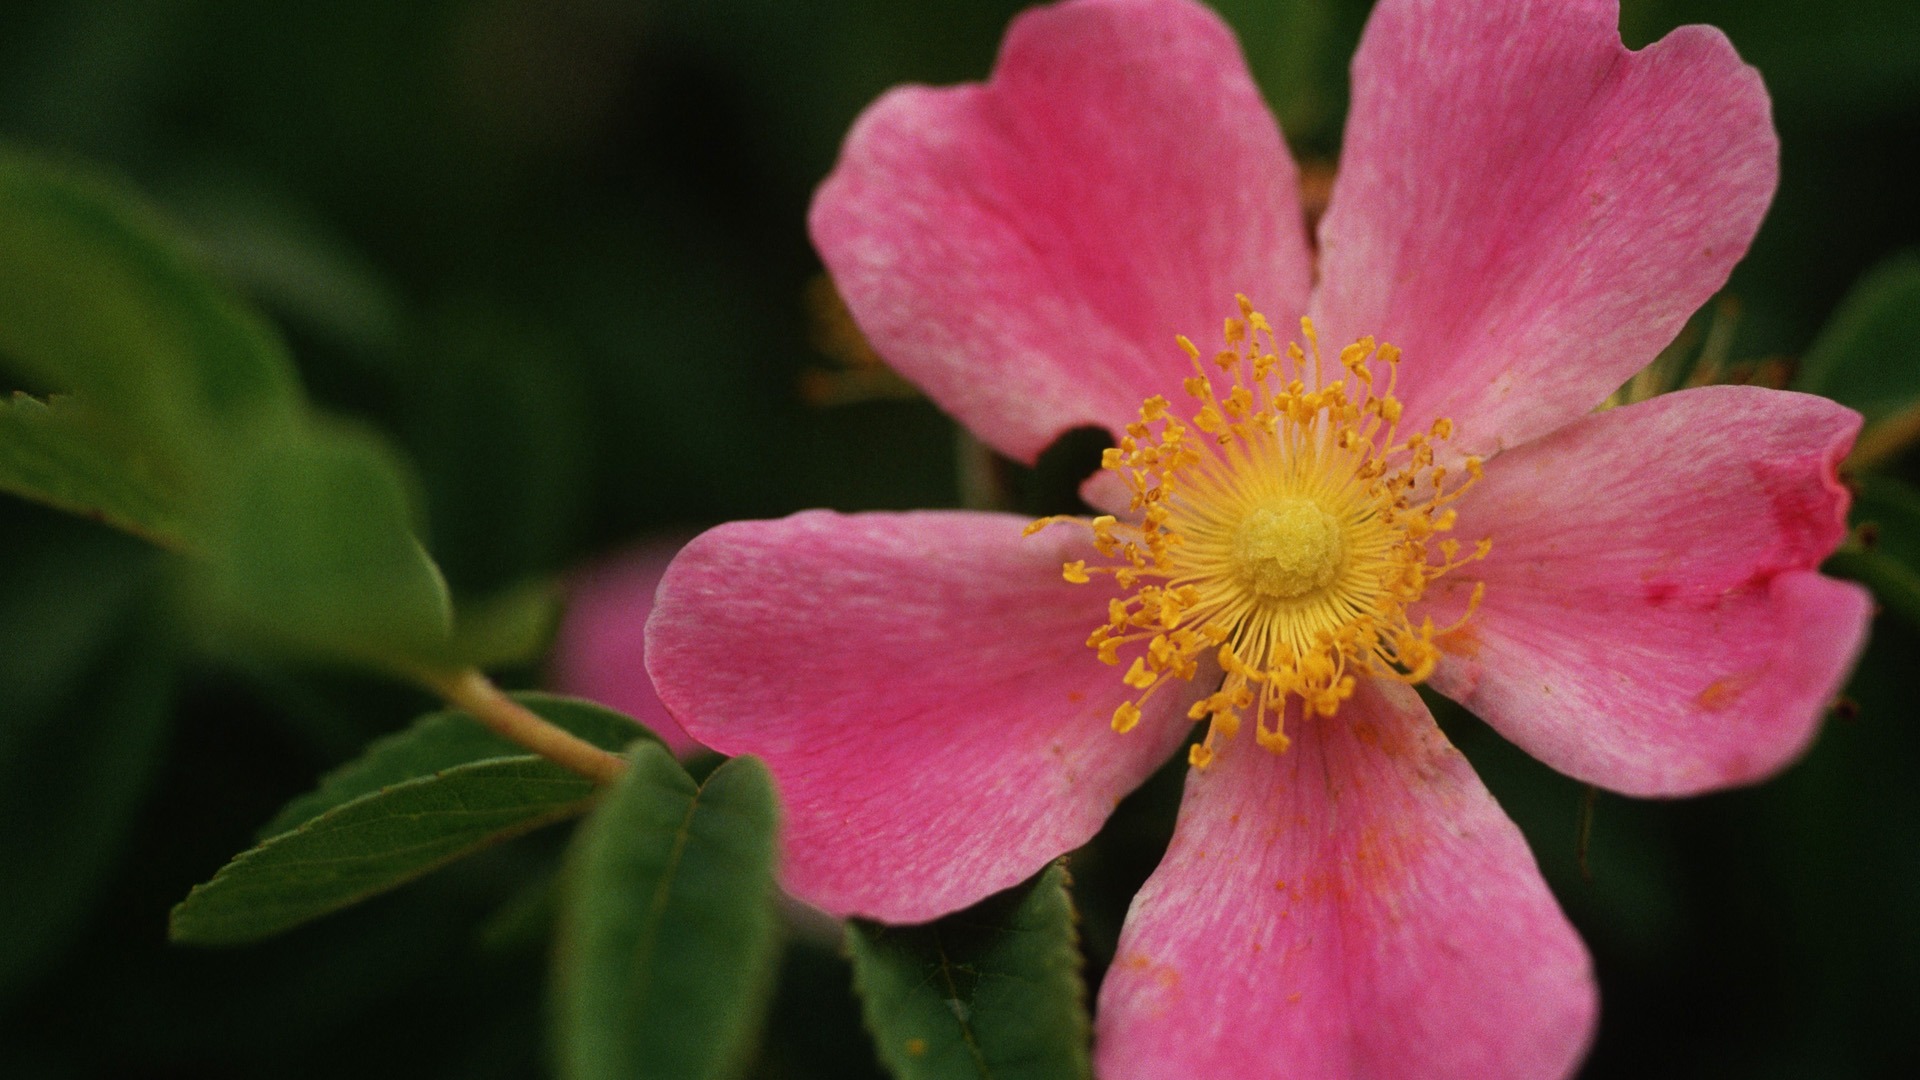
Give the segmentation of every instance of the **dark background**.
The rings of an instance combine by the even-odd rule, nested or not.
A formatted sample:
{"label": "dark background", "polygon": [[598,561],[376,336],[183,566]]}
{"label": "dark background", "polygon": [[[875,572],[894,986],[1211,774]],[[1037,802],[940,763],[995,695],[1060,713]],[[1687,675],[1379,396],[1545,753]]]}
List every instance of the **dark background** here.
{"label": "dark background", "polygon": [[[318,401],[378,425],[412,456],[434,553],[463,597],[558,572],[651,534],[820,505],[850,509],[956,505],[961,449],[951,421],[818,347],[808,295],[820,267],[803,231],[805,205],[857,110],[893,82],[981,79],[1016,2],[909,4],[883,1],[321,0],[298,5],[232,0],[51,0],[0,5],[0,138],[110,166],[185,225],[217,271],[285,328]],[[320,772],[427,707],[425,699],[376,680],[209,649],[179,633],[160,562],[136,541],[6,498],[0,523],[0,1076],[516,1076],[540,1073],[545,944],[539,898],[563,836],[534,836],[267,945],[222,953],[164,945],[165,912]],[[1526,834],[1597,960],[1604,1008],[1589,1077],[1920,1076],[1920,732],[1914,725],[1915,630],[1885,615],[1850,693],[1858,711],[1829,725],[1807,760],[1763,788],[1674,803],[1595,799],[1585,875],[1577,848],[1584,792],[1458,714],[1442,719]],[[1628,0],[1622,29],[1636,47],[1687,21],[1719,24],[1767,78],[1784,147],[1783,185],[1760,237],[1734,277],[1736,359],[1796,357],[1862,272],[1920,239],[1920,5],[1908,0]],[[1223,2],[1301,160],[1331,165],[1337,156],[1347,62],[1369,5],[1358,0]],[[841,1078],[874,1071],[834,946],[797,934],[756,1075]],[[1075,860],[1091,973],[1103,966],[1130,891],[1158,858],[1180,782],[1171,769],[1125,806],[1105,838]],[[1027,510],[1064,498],[1086,446],[1011,478]]]}

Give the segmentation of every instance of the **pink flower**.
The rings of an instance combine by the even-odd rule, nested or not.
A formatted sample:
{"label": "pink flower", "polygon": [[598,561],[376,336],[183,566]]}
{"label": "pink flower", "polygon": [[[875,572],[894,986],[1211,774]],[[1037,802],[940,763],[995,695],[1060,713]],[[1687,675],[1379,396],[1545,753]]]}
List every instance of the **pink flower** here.
{"label": "pink flower", "polygon": [[1019,16],[986,85],[895,89],[859,118],[810,215],[813,238],[860,325],[886,359],[1000,452],[1028,461],[1066,428],[1095,423],[1125,437],[1088,493],[1113,516],[1044,528],[988,513],[806,514],[719,527],[691,543],[667,573],[649,630],[649,665],[663,700],[689,731],[719,751],[765,758],[785,799],[785,886],[826,911],[907,923],[940,916],[1017,882],[1092,836],[1118,801],[1205,722],[1172,847],[1133,905],[1097,1005],[1096,1058],[1102,1077],[1501,1078],[1567,1075],[1590,1040],[1597,1005],[1589,961],[1518,834],[1406,684],[1426,679],[1556,769],[1622,793],[1673,796],[1756,781],[1798,756],[1862,642],[1869,597],[1814,570],[1842,537],[1847,496],[1834,474],[1860,418],[1823,399],[1746,387],[1704,387],[1598,413],[1594,407],[1669,342],[1745,251],[1776,185],[1777,147],[1763,85],[1716,30],[1690,26],[1637,53],[1619,43],[1616,0],[1380,0],[1360,47],[1340,171],[1314,256],[1302,223],[1293,164],[1226,27],[1188,0],[1073,0]]}
{"label": "pink flower", "polygon": [[661,702],[645,669],[644,633],[660,580],[685,537],[651,541],[587,567],[569,581],[567,608],[555,635],[550,683],[559,692],[595,701],[628,715],[659,737],[676,756],[683,758],[700,749],[700,743],[684,731]]}

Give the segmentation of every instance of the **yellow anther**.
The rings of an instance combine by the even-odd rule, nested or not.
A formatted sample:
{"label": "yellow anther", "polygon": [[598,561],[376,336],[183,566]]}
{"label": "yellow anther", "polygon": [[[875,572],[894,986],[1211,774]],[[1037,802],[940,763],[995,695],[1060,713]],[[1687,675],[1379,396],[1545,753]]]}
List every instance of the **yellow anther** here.
{"label": "yellow anther", "polygon": [[[1149,398],[1119,444],[1102,455],[1102,466],[1128,486],[1131,524],[1106,515],[1091,519],[1041,519],[1029,531],[1060,520],[1076,520],[1093,532],[1094,546],[1109,563],[1091,569],[1081,560],[1064,564],[1062,577],[1078,583],[1108,573],[1125,595],[1107,602],[1107,623],[1087,638],[1101,662],[1119,666],[1123,649],[1137,649],[1121,680],[1140,695],[1114,711],[1113,728],[1125,732],[1140,722],[1141,704],[1173,679],[1192,681],[1215,665],[1221,683],[1187,710],[1191,720],[1208,720],[1207,736],[1189,752],[1195,767],[1207,767],[1250,715],[1255,726],[1254,744],[1281,753],[1291,743],[1282,726],[1287,717],[1335,717],[1361,676],[1419,682],[1429,677],[1440,656],[1436,629],[1426,618],[1416,628],[1408,611],[1433,580],[1485,556],[1491,541],[1482,538],[1462,557],[1462,542],[1443,537],[1457,523],[1451,504],[1484,470],[1480,458],[1466,457],[1457,471],[1437,464],[1433,444],[1454,434],[1444,417],[1402,436],[1395,427],[1405,411],[1394,392],[1401,353],[1368,337],[1347,346],[1325,366],[1311,319],[1302,318],[1300,342],[1279,342],[1267,320],[1240,296],[1239,315],[1223,325],[1227,347],[1206,363],[1198,345],[1177,339],[1195,374],[1184,382],[1193,401],[1192,427],[1211,437],[1194,441],[1164,398]],[[1476,610],[1485,587],[1477,582],[1464,619]]]}
{"label": "yellow anther", "polygon": [[1284,732],[1278,729],[1270,731],[1263,729],[1256,729],[1256,739],[1262,747],[1276,753],[1283,752],[1290,746],[1291,740]]}
{"label": "yellow anther", "polygon": [[1155,670],[1165,670],[1176,662],[1178,655],[1173,636],[1164,634],[1154,636],[1148,646],[1148,656]]}
{"label": "yellow anther", "polygon": [[1242,419],[1252,410],[1253,398],[1251,393],[1245,386],[1235,386],[1224,403],[1225,412],[1230,416],[1236,419]]}

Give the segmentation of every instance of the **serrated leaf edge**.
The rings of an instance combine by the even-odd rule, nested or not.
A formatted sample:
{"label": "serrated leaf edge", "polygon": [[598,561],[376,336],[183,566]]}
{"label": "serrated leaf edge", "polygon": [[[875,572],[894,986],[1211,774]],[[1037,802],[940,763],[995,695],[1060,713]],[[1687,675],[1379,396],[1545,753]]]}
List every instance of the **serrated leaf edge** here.
{"label": "serrated leaf edge", "polygon": [[382,788],[332,807],[294,828],[271,837],[229,860],[212,878],[191,888],[187,896],[169,911],[168,940],[178,944],[224,945],[248,943],[278,934],[406,884],[479,851],[585,813],[600,801],[598,792],[486,835],[481,839],[378,886],[360,891],[282,927],[234,936],[201,936],[183,932],[179,926],[183,911],[200,896],[258,857],[292,838],[311,831],[354,808],[400,790],[435,783],[450,775],[506,763],[549,764],[537,755],[517,755],[470,762]]}
{"label": "serrated leaf edge", "polygon": [[[540,691],[516,691],[507,696],[572,734],[609,751],[626,753],[635,740],[648,740],[665,747],[659,736],[632,717],[589,699]],[[285,805],[290,806],[312,794],[316,794],[340,777],[349,775],[369,758],[388,747],[400,744],[426,724],[462,718],[481,730],[487,729],[466,709],[447,707],[420,714],[406,726],[373,739],[365,745],[357,756],[323,773],[310,789]],[[619,745],[603,744],[553,719],[541,707],[551,704],[588,708],[627,720],[632,726],[632,736]],[[297,824],[269,831],[282,814],[276,813],[255,833],[256,845],[296,830],[302,824],[315,820],[320,814],[312,815]],[[459,763],[465,765],[528,756],[516,753],[495,755]],[[391,784],[366,794],[378,794],[398,784]],[[341,803],[321,813],[347,804]]]}

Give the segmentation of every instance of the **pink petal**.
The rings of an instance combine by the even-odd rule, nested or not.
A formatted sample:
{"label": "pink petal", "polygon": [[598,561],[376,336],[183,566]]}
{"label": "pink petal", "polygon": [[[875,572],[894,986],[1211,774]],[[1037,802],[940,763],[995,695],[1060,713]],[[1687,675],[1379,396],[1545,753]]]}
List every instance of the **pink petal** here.
{"label": "pink petal", "polygon": [[567,608],[556,635],[549,683],[562,693],[593,700],[632,717],[661,738],[676,756],[685,756],[701,748],[672,718],[658,698],[644,665],[644,632],[659,581],[682,541],[656,541],[586,569],[572,580]]}
{"label": "pink petal", "polygon": [[1296,741],[1275,756],[1244,738],[1232,743],[1209,770],[1190,774],[1176,835],[1162,863],[1134,901],[1098,1002],[1096,1058],[1102,1080],[1405,1078],[1409,1080],[1544,1080],[1569,1074],[1589,1042],[1597,1005],[1588,957],[1538,872],[1524,839],[1435,726],[1415,693],[1402,685],[1366,680],[1336,718],[1289,724]]}
{"label": "pink petal", "polygon": [[1110,586],[1063,582],[1060,563],[1091,553],[1082,531],[1060,527],[1023,540],[1021,517],[961,512],[843,515],[810,511],[783,520],[722,525],[691,542],[665,576],[648,634],[648,661],[662,698],[692,735],[725,754],[754,754],[767,761],[783,798],[784,885],[796,896],[835,915],[856,914],[894,922],[920,922],[960,908],[1033,875],[1046,861],[1090,838],[1120,799],[1164,760],[1190,729],[1184,709],[1204,688],[1158,695],[1139,727],[1122,736],[1109,728],[1114,708],[1134,692],[1084,644],[1105,618]]}
{"label": "pink petal", "polygon": [[1721,286],[1753,237],[1776,185],[1778,148],[1761,79],[1712,27],[1685,26],[1644,51],[1630,52],[1618,40],[1616,0],[1475,0],[1380,0],[1354,62],[1354,96],[1338,178],[1321,231],[1322,288],[1313,303],[1323,339],[1340,343],[1370,333],[1404,348],[1400,393],[1413,426],[1444,415],[1457,422],[1456,451],[1489,453],[1550,431],[1590,410],[1674,338],[1687,316]]}
{"label": "pink petal", "polygon": [[1460,502],[1457,536],[1492,539],[1491,556],[1441,579],[1432,595],[1436,623],[1455,619],[1474,580],[1486,582],[1485,600],[1467,625],[1442,640],[1449,652],[1433,682],[1535,756],[1571,776],[1633,795],[1678,795],[1752,781],[1778,770],[1802,751],[1862,645],[1871,604],[1865,591],[1812,572],[1844,536],[1848,496],[1834,473],[1860,425],[1859,415],[1822,398],[1750,387],[1714,386],[1676,393],[1595,415],[1495,459]]}
{"label": "pink petal", "polygon": [[1073,0],[1027,11],[1012,22],[990,82],[943,89],[904,86],[885,95],[855,122],[837,166],[816,195],[809,221],[813,239],[855,318],[879,353],[973,432],[1006,454],[1029,462],[1059,434],[1078,425],[1125,426],[1148,395],[1177,393],[1190,368],[1174,342],[1178,333],[1212,343],[1240,291],[1282,323],[1304,310],[1310,274],[1295,168],[1229,30],[1208,9],[1184,0]]}

